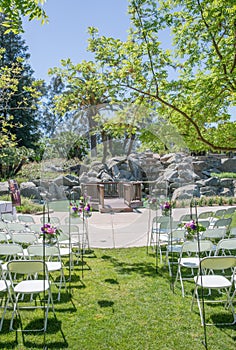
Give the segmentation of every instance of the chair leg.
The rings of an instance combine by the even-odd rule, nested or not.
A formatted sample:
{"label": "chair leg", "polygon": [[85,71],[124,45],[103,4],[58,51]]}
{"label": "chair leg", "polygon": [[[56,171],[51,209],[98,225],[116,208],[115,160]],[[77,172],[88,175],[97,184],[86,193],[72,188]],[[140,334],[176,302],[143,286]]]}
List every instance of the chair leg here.
{"label": "chair leg", "polygon": [[3,323],[7,309],[9,301],[9,297],[5,297],[3,312],[0,324],[0,332],[2,329]]}

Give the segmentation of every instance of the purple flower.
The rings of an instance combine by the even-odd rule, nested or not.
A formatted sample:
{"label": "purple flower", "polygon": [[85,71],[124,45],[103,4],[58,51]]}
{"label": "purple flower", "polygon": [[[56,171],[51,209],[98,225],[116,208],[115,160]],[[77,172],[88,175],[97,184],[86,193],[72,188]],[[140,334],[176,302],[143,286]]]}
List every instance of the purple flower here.
{"label": "purple flower", "polygon": [[197,228],[197,226],[194,220],[191,221],[185,224],[185,227],[188,231],[191,230],[195,231]]}

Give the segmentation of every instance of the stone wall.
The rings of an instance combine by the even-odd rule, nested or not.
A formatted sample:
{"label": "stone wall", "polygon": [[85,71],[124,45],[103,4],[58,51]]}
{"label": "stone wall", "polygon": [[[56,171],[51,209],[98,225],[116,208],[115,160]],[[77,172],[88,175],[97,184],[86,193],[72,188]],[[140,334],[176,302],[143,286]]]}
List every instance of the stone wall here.
{"label": "stone wall", "polygon": [[[73,171],[77,172],[77,175],[62,175],[62,169],[59,167],[55,173],[55,179],[50,181],[42,180],[34,180],[20,184],[20,190],[22,196],[33,198],[38,201],[46,199],[51,200],[59,200],[71,198],[78,199],[81,194],[81,184],[88,183],[107,182],[111,181],[120,182],[141,181],[143,184],[143,190],[144,194],[153,194],[167,196],[171,195],[173,200],[205,196],[217,196],[236,197],[236,179],[212,177],[211,173],[232,172],[236,173],[236,157],[232,158],[226,158],[217,155],[201,156],[197,156],[193,157],[187,154],[181,153],[170,153],[163,156],[150,152],[134,153],[128,156],[116,157],[110,159],[104,164],[98,161],[94,161],[88,166],[79,166],[68,169],[68,173]],[[4,194],[8,192],[8,187],[7,183],[0,183],[0,194]]]}

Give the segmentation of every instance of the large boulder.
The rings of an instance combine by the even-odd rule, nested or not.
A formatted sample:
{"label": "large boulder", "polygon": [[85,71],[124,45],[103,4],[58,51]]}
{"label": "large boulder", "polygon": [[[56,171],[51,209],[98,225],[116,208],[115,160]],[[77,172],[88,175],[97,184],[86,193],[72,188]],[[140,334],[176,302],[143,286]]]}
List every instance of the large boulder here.
{"label": "large boulder", "polygon": [[222,159],[220,169],[220,171],[225,172],[232,172],[236,173],[236,157],[232,158],[230,158]]}
{"label": "large boulder", "polygon": [[9,185],[7,181],[3,182],[0,182],[0,196],[5,195],[9,193]]}
{"label": "large boulder", "polygon": [[22,196],[27,197],[38,200],[40,200],[42,199],[39,188],[32,182],[22,182],[20,186],[20,192]]}
{"label": "large boulder", "polygon": [[177,188],[173,193],[172,198],[173,202],[175,200],[181,200],[190,199],[194,197],[200,197],[200,194],[198,186],[194,184],[190,184],[190,185],[183,186],[179,188]]}

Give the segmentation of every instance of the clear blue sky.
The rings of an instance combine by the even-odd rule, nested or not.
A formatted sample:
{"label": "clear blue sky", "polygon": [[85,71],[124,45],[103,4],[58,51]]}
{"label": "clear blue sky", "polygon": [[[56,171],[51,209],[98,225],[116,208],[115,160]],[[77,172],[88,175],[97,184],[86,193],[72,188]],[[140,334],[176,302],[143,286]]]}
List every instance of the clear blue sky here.
{"label": "clear blue sky", "polygon": [[86,30],[90,25],[98,28],[100,34],[126,40],[129,23],[129,17],[127,14],[128,0],[47,0],[44,7],[49,18],[49,23],[42,25],[37,21],[24,21],[24,32],[23,37],[31,55],[30,63],[32,68],[35,72],[35,77],[38,79],[50,80],[47,73],[48,69],[53,67],[60,66],[60,59],[71,58],[73,63],[79,63],[84,59],[88,60],[92,58],[91,54],[86,51],[88,35]]}

